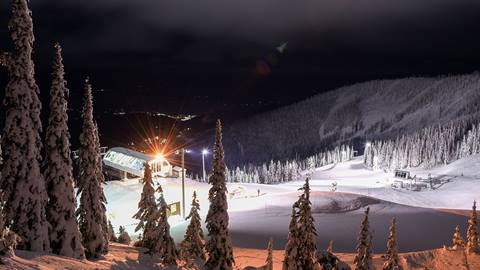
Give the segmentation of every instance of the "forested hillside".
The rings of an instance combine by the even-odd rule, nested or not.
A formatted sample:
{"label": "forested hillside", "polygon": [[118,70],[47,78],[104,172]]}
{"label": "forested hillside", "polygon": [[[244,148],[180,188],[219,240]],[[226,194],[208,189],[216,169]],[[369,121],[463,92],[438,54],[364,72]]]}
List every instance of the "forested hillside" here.
{"label": "forested hillside", "polygon": [[426,127],[438,124],[445,124],[451,121],[476,118],[480,115],[480,74],[477,72],[472,74],[431,78],[410,78],[390,80],[376,80],[343,87],[277,110],[259,115],[231,126],[225,132],[225,150],[228,154],[228,165],[235,165],[247,162],[260,162],[307,156],[333,147],[341,143],[348,143],[362,152],[366,140],[387,139],[414,132]]}

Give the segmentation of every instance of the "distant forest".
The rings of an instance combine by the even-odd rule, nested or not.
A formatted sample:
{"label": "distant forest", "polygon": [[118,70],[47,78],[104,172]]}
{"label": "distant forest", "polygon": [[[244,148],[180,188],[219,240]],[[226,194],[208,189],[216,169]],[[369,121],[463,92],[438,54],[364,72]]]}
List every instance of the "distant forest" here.
{"label": "distant forest", "polygon": [[322,94],[317,95],[298,103],[250,118],[226,128],[224,135],[224,143],[228,167],[234,167],[246,164],[259,164],[273,160],[303,159],[314,154],[326,151],[342,144],[348,144],[362,153],[367,140],[378,140],[393,139],[401,135],[415,133],[426,127],[446,124],[452,121],[479,119],[480,113],[480,73],[474,73],[466,75],[450,76],[431,78],[410,78],[391,80],[377,80],[344,87]]}

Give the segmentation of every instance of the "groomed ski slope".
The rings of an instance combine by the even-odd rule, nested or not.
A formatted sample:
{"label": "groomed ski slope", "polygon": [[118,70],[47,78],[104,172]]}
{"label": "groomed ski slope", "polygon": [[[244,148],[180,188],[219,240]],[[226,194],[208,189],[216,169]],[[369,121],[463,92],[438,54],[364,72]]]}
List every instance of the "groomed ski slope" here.
{"label": "groomed ski slope", "polygon": [[[473,200],[480,200],[480,156],[473,156],[433,170],[410,170],[414,176],[426,178],[430,173],[433,177],[442,176],[451,180],[437,189],[417,192],[390,188],[394,174],[366,169],[362,164],[363,158],[358,157],[351,161],[318,168],[312,173],[312,206],[318,232],[318,247],[324,247],[329,240],[334,240],[335,250],[341,252],[352,252],[355,246],[358,228],[366,206],[371,206],[371,219],[374,236],[374,248],[376,252],[384,251],[389,221],[394,216],[398,217],[399,245],[401,251],[415,251],[437,248],[450,243],[454,227],[459,224],[464,232],[466,228],[466,217],[437,209],[471,209]],[[274,237],[274,248],[282,249],[285,243],[290,219],[291,206],[298,196],[297,189],[303,185],[303,181],[274,185],[248,184],[236,183],[228,184],[229,196],[230,232],[235,246],[247,248],[264,248],[269,237]],[[133,231],[137,220],[131,218],[137,210],[137,204],[143,187],[136,178],[125,182],[116,181],[107,183],[104,188],[108,202],[107,207],[108,214],[115,228],[121,225],[126,227],[128,232],[135,235]],[[202,218],[206,215],[208,208],[208,195],[209,185],[186,179],[186,209],[188,213],[192,193],[196,191],[200,200]],[[181,201],[181,179],[156,179],[162,184],[167,202]],[[173,217],[169,220],[172,225],[172,232],[177,242],[182,240],[186,225],[179,217]],[[332,182],[337,182],[337,192],[330,192]],[[261,196],[256,196],[259,189]]]}

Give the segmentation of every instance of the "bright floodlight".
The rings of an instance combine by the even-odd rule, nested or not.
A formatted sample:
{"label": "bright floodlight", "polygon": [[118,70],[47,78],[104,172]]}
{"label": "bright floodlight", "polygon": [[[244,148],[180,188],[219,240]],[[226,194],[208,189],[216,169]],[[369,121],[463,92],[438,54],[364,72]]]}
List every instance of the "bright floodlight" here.
{"label": "bright floodlight", "polygon": [[155,155],[155,159],[158,160],[163,160],[164,158],[163,154],[162,153],[158,153]]}
{"label": "bright floodlight", "polygon": [[203,149],[202,152],[203,155],[206,155],[210,152],[206,149]]}
{"label": "bright floodlight", "polygon": [[371,145],[371,143],[370,142],[366,142],[365,146],[368,147],[372,146]]}

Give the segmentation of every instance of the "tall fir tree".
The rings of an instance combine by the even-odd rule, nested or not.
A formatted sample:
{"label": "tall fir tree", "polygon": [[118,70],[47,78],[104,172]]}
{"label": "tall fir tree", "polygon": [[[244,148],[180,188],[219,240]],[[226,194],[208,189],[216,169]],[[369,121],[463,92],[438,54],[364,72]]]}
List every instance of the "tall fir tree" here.
{"label": "tall fir tree", "polygon": [[367,207],[363,221],[362,221],[356,249],[356,255],[354,261],[355,270],[371,270],[372,268],[371,240],[371,235],[369,229],[369,207]]}
{"label": "tall fir tree", "polygon": [[160,184],[157,190],[160,194],[158,201],[159,213],[159,217],[155,231],[156,233],[156,244],[153,251],[155,253],[160,257],[161,262],[165,265],[177,265],[176,260],[178,256],[174,241],[170,234],[170,226],[168,222],[168,206],[164,198],[163,190]]}
{"label": "tall fir tree", "polygon": [[52,81],[52,85],[50,93],[50,113],[48,121],[48,126],[46,130],[45,146],[46,152],[46,168],[44,173],[47,186],[47,190],[49,199],[46,212],[49,225],[49,235],[51,248],[54,253],[64,256],[83,259],[85,256],[81,240],[81,236],[75,213],[76,203],[74,187],[73,170],[70,149],[70,134],[68,128],[67,101],[68,91],[64,77],[64,67],[62,61],[61,48],[59,44],[55,44],[55,57],[53,65]]}
{"label": "tall fir tree", "polygon": [[469,253],[477,253],[480,251],[479,246],[478,230],[476,206],[476,202],[474,201],[472,208],[471,216],[470,217],[468,221],[467,235],[466,250]]}
{"label": "tall fir tree", "polygon": [[317,235],[316,233],[316,229],[314,225],[315,222],[312,215],[311,208],[310,193],[309,178],[307,178],[303,187],[298,190],[304,191],[303,192],[299,199],[298,226],[299,238],[299,258],[297,259],[301,266],[305,270],[313,270],[315,267],[315,257],[317,249],[316,246],[315,239]]}
{"label": "tall fir tree", "polygon": [[206,259],[204,247],[205,243],[203,231],[201,225],[201,219],[199,214],[200,206],[197,197],[196,193],[194,190],[190,214],[185,218],[191,220],[187,228],[184,239],[180,245],[181,249],[180,253],[184,259],[199,259],[204,261]]}
{"label": "tall fir tree", "polygon": [[392,218],[389,235],[387,243],[386,260],[383,266],[383,270],[399,270],[399,264],[398,247],[397,240],[396,219]]}
{"label": "tall fir tree", "polygon": [[19,248],[34,251],[50,251],[48,235],[48,224],[45,210],[48,199],[45,182],[40,170],[40,157],[41,143],[40,134],[42,127],[40,118],[41,104],[38,97],[39,89],[34,78],[34,64],[32,60],[32,55],[34,39],[32,16],[26,0],[12,0],[11,18],[9,25],[14,49],[14,53],[0,53],[0,64],[6,67],[10,78],[5,90],[4,101],[6,116],[2,139],[2,146],[4,163],[0,179],[1,199],[5,224],[22,238]]}
{"label": "tall fir tree", "polygon": [[141,246],[147,248],[150,254],[152,252],[156,244],[155,231],[157,221],[159,218],[159,213],[155,199],[155,192],[150,165],[145,161],[144,168],[143,189],[140,200],[138,204],[139,211],[132,217],[140,221],[134,231],[144,230],[143,231],[141,242]]}
{"label": "tall fir tree", "polygon": [[101,147],[98,129],[98,124],[94,120],[94,126],[96,131],[94,134],[94,142],[96,151],[95,156],[99,157],[95,160],[97,161],[96,174],[97,180],[100,184],[100,200],[102,203],[105,210],[99,213],[101,220],[99,221],[101,225],[104,239],[104,248],[102,252],[104,254],[108,253],[109,247],[109,242],[110,236],[108,230],[108,220],[106,212],[106,208],[105,205],[107,202],[103,189],[102,184],[105,183],[105,178],[103,172],[103,163],[101,155]]}
{"label": "tall fir tree", "polygon": [[455,231],[452,238],[452,248],[453,250],[457,250],[461,249],[465,247],[465,242],[461,234],[459,226],[457,225],[455,229]]}
{"label": "tall fir tree", "polygon": [[82,236],[82,241],[87,258],[97,258],[104,254],[107,249],[108,242],[105,236],[109,233],[104,230],[109,226],[104,224],[106,221],[106,209],[105,204],[106,202],[102,186],[102,179],[99,172],[100,157],[98,139],[98,131],[93,119],[92,88],[88,78],[85,80],[84,99],[84,103],[82,112],[83,124],[80,136],[79,166],[80,170],[77,194],[80,195],[80,205],[77,211],[77,215]]}
{"label": "tall fir tree", "polygon": [[209,239],[206,244],[206,249],[208,253],[208,259],[205,265],[207,269],[214,270],[231,270],[234,263],[233,250],[228,228],[229,219],[228,212],[228,205],[226,196],[227,190],[226,186],[224,152],[222,142],[222,126],[219,119],[216,125],[216,132],[214,148],[214,153],[212,165],[212,171],[208,181],[212,186],[209,191],[209,197],[210,205],[206,220]]}

